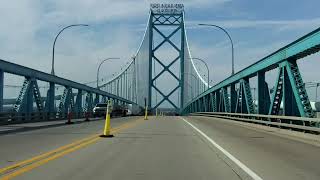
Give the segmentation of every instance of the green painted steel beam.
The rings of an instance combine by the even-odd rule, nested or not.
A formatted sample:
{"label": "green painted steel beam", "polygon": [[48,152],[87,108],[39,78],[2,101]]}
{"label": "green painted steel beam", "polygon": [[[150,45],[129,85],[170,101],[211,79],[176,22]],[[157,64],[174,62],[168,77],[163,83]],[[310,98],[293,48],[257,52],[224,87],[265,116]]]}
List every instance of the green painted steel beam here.
{"label": "green painted steel beam", "polygon": [[279,63],[283,62],[287,60],[296,60],[301,59],[307,56],[315,53],[320,50],[320,27],[304,36],[291,43],[271,54],[263,58],[255,63],[251,65],[231,76],[222,81],[208,90],[199,95],[192,101],[188,103],[185,107],[186,107],[191,103],[197,99],[210,93],[218,90],[222,88],[230,85],[230,84],[239,82],[242,78],[250,78],[256,76],[258,71],[268,71],[277,68]]}

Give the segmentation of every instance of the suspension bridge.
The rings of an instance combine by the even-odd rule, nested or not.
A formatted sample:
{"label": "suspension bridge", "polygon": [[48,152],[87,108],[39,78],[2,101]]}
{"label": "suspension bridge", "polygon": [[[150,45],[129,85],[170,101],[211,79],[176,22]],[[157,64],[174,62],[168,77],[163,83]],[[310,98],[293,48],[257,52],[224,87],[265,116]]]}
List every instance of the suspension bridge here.
{"label": "suspension bridge", "polygon": [[[312,54],[318,53],[320,46],[320,29],[316,29],[251,65],[235,73],[215,85],[210,85],[210,81],[200,75],[190,51],[185,24],[185,12],[182,4],[152,4],[142,41],[131,61],[115,76],[109,81],[92,86],[2,60],[0,60],[0,139],[1,145],[0,178],[7,179],[174,179],[319,179],[319,146],[320,120],[317,116],[317,102],[311,102],[306,89],[309,86],[318,88],[318,84],[304,82],[297,62]],[[93,117],[93,107],[99,103],[106,103],[109,99],[115,104],[125,107],[129,105],[138,107],[142,112],[129,117],[116,117],[111,119],[111,123],[113,138],[99,138],[105,123],[102,119]],[[6,73],[23,78],[23,84],[16,86],[4,81]],[[9,99],[4,97],[4,88],[19,89],[18,97]],[[278,72],[275,82],[271,85],[266,82],[266,73],[274,70]],[[252,92],[252,79],[257,79],[257,99]],[[74,124],[66,125],[65,119],[73,120]],[[148,120],[143,119],[144,111],[148,116]],[[172,53],[167,53],[169,48]]]}

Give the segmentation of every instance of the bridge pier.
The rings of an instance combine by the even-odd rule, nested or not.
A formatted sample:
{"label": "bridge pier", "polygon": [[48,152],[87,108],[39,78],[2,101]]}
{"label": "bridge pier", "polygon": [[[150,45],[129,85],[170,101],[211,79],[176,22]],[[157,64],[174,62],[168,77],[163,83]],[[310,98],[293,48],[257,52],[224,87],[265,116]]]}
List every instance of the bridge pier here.
{"label": "bridge pier", "polygon": [[27,116],[26,120],[30,121],[31,119],[31,114],[33,111],[33,95],[32,82],[31,78],[27,78],[28,81],[30,81],[25,93],[27,94],[25,94],[24,107],[24,111],[27,115]]}
{"label": "bridge pier", "polygon": [[284,68],[283,70],[284,76],[283,93],[283,115],[288,116],[300,116],[299,111],[297,107],[297,104],[294,99],[294,96],[292,88],[288,74],[288,73]]}
{"label": "bridge pier", "polygon": [[82,90],[80,89],[78,89],[78,92],[76,97],[75,110],[78,118],[79,118],[81,117],[83,112],[82,103],[82,95],[83,97],[82,92]]}
{"label": "bridge pier", "polygon": [[237,93],[235,87],[235,83],[232,83],[230,86],[230,101],[231,105],[230,106],[231,110],[230,108],[231,113],[234,113],[235,112],[237,99],[236,100],[237,96]]}
{"label": "bridge pier", "polygon": [[54,119],[55,108],[56,110],[55,105],[55,83],[51,82],[49,84],[49,89],[47,93],[46,106],[46,110],[49,114],[49,117],[47,118],[51,119],[53,117]]}
{"label": "bridge pier", "polygon": [[257,99],[258,101],[257,113],[259,114],[263,114],[267,115],[270,105],[270,96],[269,92],[268,85],[265,80],[265,71],[260,71],[257,73],[258,83],[258,95]]}
{"label": "bridge pier", "polygon": [[99,94],[95,94],[95,97],[94,104],[98,104],[100,101],[100,99]]}
{"label": "bridge pier", "polygon": [[221,99],[220,98],[220,94],[219,90],[218,90],[213,93],[215,93],[214,97],[215,96],[216,112],[220,112],[220,109],[219,108]]}
{"label": "bridge pier", "polygon": [[102,101],[103,103],[107,103],[107,97],[106,96],[102,96]]}
{"label": "bridge pier", "polygon": [[275,86],[275,90],[273,94],[272,102],[269,111],[269,115],[278,115],[280,112],[280,107],[282,101],[283,103],[283,110],[282,114],[291,116],[312,117],[316,117],[313,111],[305,88],[305,84],[303,82],[299,69],[295,61],[285,61],[281,63],[280,62],[278,67],[279,71]]}

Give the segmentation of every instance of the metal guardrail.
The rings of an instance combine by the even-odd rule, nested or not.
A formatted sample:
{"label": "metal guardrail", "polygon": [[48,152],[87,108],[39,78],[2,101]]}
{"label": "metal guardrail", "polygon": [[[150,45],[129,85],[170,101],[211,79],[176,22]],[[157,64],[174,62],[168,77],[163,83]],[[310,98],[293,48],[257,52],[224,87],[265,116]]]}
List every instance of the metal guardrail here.
{"label": "metal guardrail", "polygon": [[[181,113],[186,114],[194,112],[208,111],[204,108],[211,108],[210,111],[217,112],[239,112],[235,110],[240,108],[246,110],[241,112],[246,112],[255,113],[254,106],[250,89],[250,82],[251,78],[256,77],[258,81],[258,113],[263,114],[269,113],[274,115],[279,114],[283,94],[288,94],[292,100],[286,102],[285,110],[289,116],[294,116],[295,115],[303,117],[316,117],[311,106],[309,97],[304,85],[297,61],[320,51],[320,27],[304,36],[278,50],[247,67],[230,76],[196,97],[183,106]],[[269,98],[270,93],[269,92],[268,85],[265,80],[266,72],[277,68],[278,74],[274,87],[276,87],[271,98]],[[219,105],[223,101],[225,106],[222,110]],[[285,84],[290,84],[292,88],[284,88]],[[239,87],[241,93],[237,94],[236,86]],[[226,93],[224,92],[230,88],[230,93]],[[270,99],[270,103],[264,99]],[[236,102],[243,102],[244,99],[245,104]]]}
{"label": "metal guardrail", "polygon": [[230,113],[216,112],[200,112],[196,113],[191,113],[188,115],[203,116],[210,117],[214,117],[233,120],[247,122],[260,124],[281,128],[286,128],[296,130],[309,131],[313,132],[320,133],[320,119],[318,118],[306,118],[302,117],[284,116],[267,115],[251,114]]}
{"label": "metal guardrail", "polygon": [[[196,97],[195,99],[198,99],[212,92],[227,86],[240,80],[246,77],[255,77],[257,72],[262,70],[267,71],[277,68],[278,64],[290,58],[296,60],[301,59],[309,55],[320,51],[320,28],[317,29],[309,33],[289,44],[283,47],[269,55],[254,63],[222,81]],[[194,100],[185,105],[187,106],[193,102]]]}
{"label": "metal guardrail", "polygon": [[[0,113],[0,126],[3,125],[18,124],[25,123],[42,122],[49,121],[64,120],[68,119],[68,113],[63,113],[57,116],[57,112],[53,112],[49,113],[45,112],[25,113],[19,113],[11,112],[13,113],[8,112],[10,113]],[[93,116],[92,112],[88,112],[86,115],[85,112],[81,112],[79,113],[72,113],[71,115],[71,119],[75,119],[86,118],[87,115],[88,118],[92,118]]]}
{"label": "metal guardrail", "polygon": [[[67,111],[72,111],[73,117],[74,118],[92,117],[92,111],[94,103],[105,102],[107,98],[114,100],[118,103],[123,104],[136,104],[135,102],[93,87],[50,74],[33,69],[9,62],[0,59],[0,125],[24,123],[30,122],[49,121],[67,119]],[[24,77],[25,79],[21,87],[21,89],[16,99],[5,100],[3,96],[4,86],[4,77],[5,73]],[[49,83],[47,95],[41,97],[39,88],[38,81]],[[63,93],[59,95],[55,93],[55,89],[56,85],[65,87]],[[6,110],[4,105],[10,105],[13,104],[12,109]],[[60,100],[59,104],[56,108],[56,99]],[[79,90],[75,95],[72,90]],[[35,111],[34,103],[36,103],[36,109]],[[86,112],[80,112],[82,110]]]}
{"label": "metal guardrail", "polygon": [[134,102],[128,100],[110,93],[100,90],[96,88],[90,87],[86,85],[73,81],[60,77],[43,72],[31,68],[25,67],[20,65],[5,61],[1,59],[0,60],[0,69],[4,72],[21,76],[27,77],[31,77],[41,81],[47,82],[51,82],[59,85],[66,86],[76,89],[79,89],[85,91],[102,95],[107,96],[107,97],[119,100],[123,102],[130,103],[134,104]]}

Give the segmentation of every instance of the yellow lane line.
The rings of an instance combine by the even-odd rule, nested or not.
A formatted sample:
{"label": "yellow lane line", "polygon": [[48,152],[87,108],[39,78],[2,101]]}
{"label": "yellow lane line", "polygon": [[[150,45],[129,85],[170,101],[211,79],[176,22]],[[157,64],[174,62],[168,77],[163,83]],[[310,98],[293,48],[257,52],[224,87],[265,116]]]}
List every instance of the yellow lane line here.
{"label": "yellow lane line", "polygon": [[98,136],[98,134],[95,134],[95,135],[88,137],[72,143],[70,144],[65,145],[58,148],[50,151],[46,153],[33,157],[33,158],[22,161],[10,166],[0,169],[0,174],[2,174],[6,172],[7,171],[12,170],[16,168],[18,168],[25,165],[46,157],[56,153],[60,151],[62,151],[76,145],[80,144],[93,138]]}
{"label": "yellow lane line", "polygon": [[77,150],[88,145],[93,143],[100,139],[101,138],[97,137],[89,141],[76,146],[66,150],[54,155],[36,162],[30,165],[20,169],[2,178],[4,180],[8,180],[13,178],[24,173],[29,171],[46,163],[50,161],[55,159],[72,152]]}
{"label": "yellow lane line", "polygon": [[[34,166],[40,163],[40,164],[41,165],[45,163],[49,161],[57,158],[66,154],[74,151],[80,148],[93,143],[100,139],[97,134],[94,135],[75,142],[63,146],[48,152],[32,158],[27,160],[22,161],[13,165],[0,169],[0,175],[5,173],[8,171],[21,167],[21,169],[19,169],[15,172],[4,177],[2,178],[6,178],[13,174],[16,174],[16,172],[20,171],[22,172],[17,174],[21,174],[34,168],[39,166]],[[121,130],[126,129],[142,121],[141,119],[133,122],[128,123],[121,125],[118,127],[112,129],[112,132],[115,133]],[[23,167],[23,166],[27,166],[28,167]],[[39,162],[45,162],[41,163]]]}
{"label": "yellow lane line", "polygon": [[127,128],[131,127],[136,124],[143,121],[141,118],[140,120],[136,120],[136,121],[124,124],[123,125],[113,129],[111,129],[111,133],[115,133],[123,129],[127,129]]}

